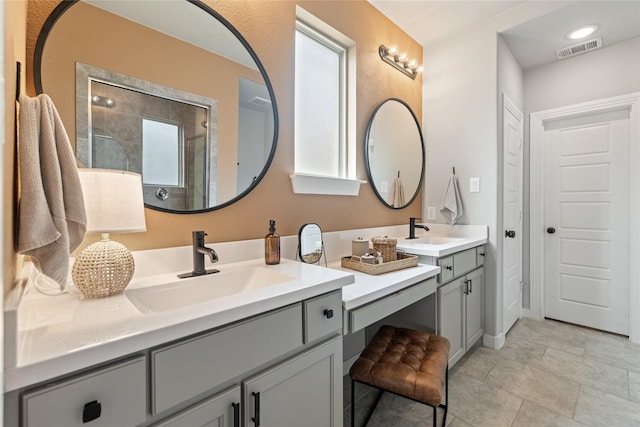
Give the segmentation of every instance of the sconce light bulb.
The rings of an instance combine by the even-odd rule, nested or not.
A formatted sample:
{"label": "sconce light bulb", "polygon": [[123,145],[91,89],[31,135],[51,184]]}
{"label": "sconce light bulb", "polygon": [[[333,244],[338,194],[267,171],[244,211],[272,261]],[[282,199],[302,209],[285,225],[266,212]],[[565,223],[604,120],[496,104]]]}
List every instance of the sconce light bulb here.
{"label": "sconce light bulb", "polygon": [[415,69],[417,66],[417,61],[414,59],[410,59],[407,64],[408,68],[413,69]]}
{"label": "sconce light bulb", "polygon": [[395,45],[391,45],[388,49],[387,51],[389,55],[395,56],[398,52],[398,47]]}
{"label": "sconce light bulb", "polygon": [[99,96],[95,95],[92,96],[92,101],[94,102],[98,102],[100,98]]}
{"label": "sconce light bulb", "polygon": [[418,73],[422,73],[424,71],[424,67],[423,65],[419,65],[416,69],[417,74]]}
{"label": "sconce light bulb", "polygon": [[397,59],[399,62],[403,62],[407,59],[408,55],[404,52],[399,54]]}
{"label": "sconce light bulb", "polygon": [[109,105],[110,106],[114,104],[114,101],[112,99],[108,98],[106,100],[106,105]]}

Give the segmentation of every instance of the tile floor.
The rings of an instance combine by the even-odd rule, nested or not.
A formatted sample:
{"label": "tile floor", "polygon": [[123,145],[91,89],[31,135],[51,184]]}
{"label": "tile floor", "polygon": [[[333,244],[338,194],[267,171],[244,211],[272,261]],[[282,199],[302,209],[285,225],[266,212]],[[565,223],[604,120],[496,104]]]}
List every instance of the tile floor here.
{"label": "tile floor", "polygon": [[[539,321],[520,319],[507,335],[505,345],[499,351],[479,346],[475,347],[451,369],[449,380],[449,409],[447,420],[447,427],[488,426],[492,427],[533,426],[605,426],[609,427],[640,426],[640,345],[631,344],[627,338],[551,320]],[[398,427],[431,426],[432,408],[385,392],[367,426],[374,427]],[[358,384],[356,388],[357,410],[356,418],[360,426],[377,393],[374,389]],[[350,382],[347,375],[344,379],[344,427],[350,426]],[[442,414],[439,409],[437,422],[440,426]]]}

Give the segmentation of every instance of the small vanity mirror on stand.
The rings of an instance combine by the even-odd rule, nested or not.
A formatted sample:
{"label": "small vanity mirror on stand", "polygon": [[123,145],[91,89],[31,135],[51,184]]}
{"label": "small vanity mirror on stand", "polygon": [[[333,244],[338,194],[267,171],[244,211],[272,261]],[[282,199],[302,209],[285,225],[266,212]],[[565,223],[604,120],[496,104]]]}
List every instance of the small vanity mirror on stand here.
{"label": "small vanity mirror on stand", "polygon": [[[313,223],[309,223],[303,225],[300,229],[298,235],[298,247],[297,258],[306,263],[319,263],[324,253],[324,247],[321,229],[318,224]],[[325,256],[325,267],[326,265],[326,254]]]}

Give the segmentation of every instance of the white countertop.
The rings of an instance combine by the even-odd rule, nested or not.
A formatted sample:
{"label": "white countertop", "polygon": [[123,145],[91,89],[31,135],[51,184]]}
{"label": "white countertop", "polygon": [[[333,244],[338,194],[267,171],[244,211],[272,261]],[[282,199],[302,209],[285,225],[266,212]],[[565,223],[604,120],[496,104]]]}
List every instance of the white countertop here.
{"label": "white countertop", "polygon": [[[279,265],[265,266],[263,258],[218,266],[221,271],[225,269],[260,266],[294,277],[294,280],[214,299],[165,312],[144,314],[129,300],[126,293],[102,299],[86,300],[75,294],[63,294],[56,296],[46,296],[33,289],[27,289],[15,312],[5,312],[5,316],[17,315],[17,334],[15,338],[15,354],[8,358],[15,358],[15,366],[5,366],[4,377],[4,392],[10,391],[149,348],[196,333],[227,324],[321,294],[339,289],[354,282],[354,273],[324,268],[283,259]],[[149,286],[175,279],[175,275],[161,275],[135,279],[126,290]]]}
{"label": "white countertop", "polygon": [[[406,239],[405,237],[397,237],[397,248],[412,254],[439,258],[484,244],[488,242],[488,230],[486,226],[476,225],[453,226],[444,224],[425,224],[431,229],[428,232],[421,229],[416,229],[416,235],[417,239],[413,240]],[[422,237],[431,238],[455,238],[456,240],[447,243],[437,244],[431,244],[419,242]]]}
{"label": "white countertop", "polygon": [[343,306],[344,310],[351,310],[392,294],[410,286],[437,275],[440,271],[440,267],[436,266],[419,264],[417,266],[377,275],[372,275],[342,267],[339,262],[328,265],[334,269],[353,273],[355,277],[355,283],[345,286],[342,290]]}

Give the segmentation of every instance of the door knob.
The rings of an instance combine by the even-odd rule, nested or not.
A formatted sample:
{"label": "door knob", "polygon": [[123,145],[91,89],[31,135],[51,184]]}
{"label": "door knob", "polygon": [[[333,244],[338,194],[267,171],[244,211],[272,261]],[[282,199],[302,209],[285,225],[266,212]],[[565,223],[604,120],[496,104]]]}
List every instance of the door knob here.
{"label": "door knob", "polygon": [[505,237],[511,238],[515,238],[516,234],[515,230],[506,230],[505,233]]}
{"label": "door knob", "polygon": [[557,230],[553,227],[548,227],[546,231],[550,234],[554,234],[556,231]]}

